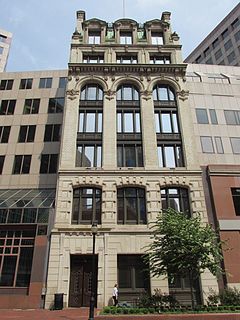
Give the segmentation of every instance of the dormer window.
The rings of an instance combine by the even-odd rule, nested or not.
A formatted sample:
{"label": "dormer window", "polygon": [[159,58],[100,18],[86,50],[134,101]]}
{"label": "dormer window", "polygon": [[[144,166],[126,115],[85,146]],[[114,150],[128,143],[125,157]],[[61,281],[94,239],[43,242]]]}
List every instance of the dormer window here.
{"label": "dormer window", "polygon": [[152,44],[155,45],[163,45],[163,34],[160,32],[152,32],[151,35]]}
{"label": "dormer window", "polygon": [[101,35],[100,31],[89,31],[88,38],[88,43],[91,44],[100,44],[101,40]]}
{"label": "dormer window", "polygon": [[120,44],[126,44],[124,45],[131,44],[132,44],[132,32],[120,32]]}

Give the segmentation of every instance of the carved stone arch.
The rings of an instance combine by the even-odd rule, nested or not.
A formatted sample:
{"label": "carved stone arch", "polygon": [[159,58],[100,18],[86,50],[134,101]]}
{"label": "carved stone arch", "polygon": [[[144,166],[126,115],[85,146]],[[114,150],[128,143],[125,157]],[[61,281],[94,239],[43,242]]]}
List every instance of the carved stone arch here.
{"label": "carved stone arch", "polygon": [[148,85],[147,91],[148,91],[152,92],[155,85],[160,84],[166,84],[170,86],[174,89],[175,93],[178,93],[176,92],[181,91],[181,88],[178,82],[169,77],[165,77],[165,76],[163,77],[156,77],[152,79]]}
{"label": "carved stone arch", "polygon": [[127,176],[119,177],[116,182],[116,186],[117,188],[122,187],[135,187],[144,188],[146,192],[146,186],[147,184],[145,178],[144,178],[140,176],[129,176],[131,175]]}
{"label": "carved stone arch", "polygon": [[145,90],[143,83],[139,80],[139,78],[133,76],[129,76],[125,77],[124,76],[115,80],[112,85],[111,90],[111,91],[116,92],[119,86],[123,84],[132,84],[136,86],[139,92],[139,93]]}
{"label": "carved stone arch", "polygon": [[89,83],[94,84],[99,84],[104,92],[108,90],[108,85],[106,81],[101,77],[97,76],[87,76],[82,78],[77,81],[76,80],[75,88],[81,92],[81,90],[85,85]]}
{"label": "carved stone arch", "polygon": [[90,187],[102,189],[101,178],[97,176],[93,176],[89,175],[90,176],[83,176],[75,177],[72,182],[71,185],[72,188],[75,188],[80,187],[78,188],[85,187]]}

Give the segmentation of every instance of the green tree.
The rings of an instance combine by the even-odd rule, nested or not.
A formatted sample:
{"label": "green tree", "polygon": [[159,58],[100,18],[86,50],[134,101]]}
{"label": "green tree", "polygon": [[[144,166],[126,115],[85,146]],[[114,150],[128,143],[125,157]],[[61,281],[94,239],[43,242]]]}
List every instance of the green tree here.
{"label": "green tree", "polygon": [[152,226],[153,231],[151,244],[147,248],[145,257],[149,264],[150,270],[154,276],[166,275],[173,280],[176,276],[189,277],[190,282],[192,306],[194,309],[194,304],[193,283],[198,279],[200,274],[204,272],[208,268],[212,274],[216,276],[222,273],[221,262],[223,258],[222,253],[222,243],[218,238],[216,233],[209,224],[203,224],[199,216],[195,217],[190,217],[184,213],[170,208],[158,215],[156,222]]}

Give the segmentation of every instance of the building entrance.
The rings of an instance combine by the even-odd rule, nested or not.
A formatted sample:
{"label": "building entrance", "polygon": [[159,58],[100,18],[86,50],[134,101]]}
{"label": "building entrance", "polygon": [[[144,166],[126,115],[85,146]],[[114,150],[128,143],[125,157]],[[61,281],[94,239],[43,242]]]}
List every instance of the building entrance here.
{"label": "building entrance", "polygon": [[90,300],[93,281],[93,276],[95,277],[95,306],[97,306],[97,272],[98,258],[96,254],[95,257],[96,261],[95,266],[96,266],[95,271],[92,277],[92,255],[71,255],[70,266],[70,279],[69,302],[69,307],[88,307],[90,304]]}

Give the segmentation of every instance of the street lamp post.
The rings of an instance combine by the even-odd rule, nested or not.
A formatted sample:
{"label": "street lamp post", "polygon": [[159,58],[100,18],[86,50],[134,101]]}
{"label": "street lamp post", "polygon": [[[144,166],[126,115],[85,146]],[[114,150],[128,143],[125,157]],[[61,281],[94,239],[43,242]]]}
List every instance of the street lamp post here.
{"label": "street lamp post", "polygon": [[93,320],[94,318],[95,297],[95,286],[96,288],[95,273],[96,264],[95,257],[95,240],[98,229],[96,221],[95,221],[92,223],[91,230],[93,237],[93,242],[92,261],[92,276],[91,295],[90,299],[89,316],[89,320]]}

